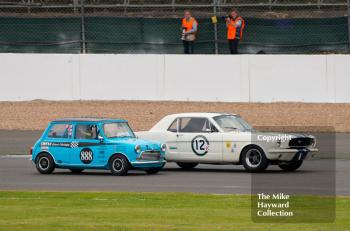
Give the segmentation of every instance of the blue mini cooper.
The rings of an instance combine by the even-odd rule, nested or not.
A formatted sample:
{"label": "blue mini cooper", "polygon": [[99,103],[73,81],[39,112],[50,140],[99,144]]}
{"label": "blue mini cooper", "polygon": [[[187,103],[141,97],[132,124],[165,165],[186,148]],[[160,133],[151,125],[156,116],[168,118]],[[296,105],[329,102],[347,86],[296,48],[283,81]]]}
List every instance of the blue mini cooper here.
{"label": "blue mini cooper", "polygon": [[51,122],[39,140],[37,141],[32,149],[32,159],[38,171],[43,174],[49,174],[53,172],[55,168],[69,169],[72,173],[79,173],[86,169],[108,169],[116,176],[126,175],[129,169],[140,169],[144,170],[149,174],[156,174],[165,164],[164,156],[166,149],[166,145],[147,141],[136,138],[132,130],[126,120],[86,118],[74,118],[72,119],[62,119]]}

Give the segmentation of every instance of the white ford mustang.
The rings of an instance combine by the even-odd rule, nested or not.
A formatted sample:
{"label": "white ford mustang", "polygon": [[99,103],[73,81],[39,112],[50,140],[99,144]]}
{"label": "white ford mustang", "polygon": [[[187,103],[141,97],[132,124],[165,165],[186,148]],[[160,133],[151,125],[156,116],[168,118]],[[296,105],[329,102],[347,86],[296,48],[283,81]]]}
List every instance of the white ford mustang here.
{"label": "white ford mustang", "polygon": [[161,120],[152,128],[148,131],[136,132],[137,136],[143,139],[161,141],[167,144],[166,160],[169,162],[175,162],[181,167],[185,169],[189,169],[193,168],[200,163],[209,164],[234,164],[243,165],[247,171],[254,172],[264,171],[270,163],[278,166],[285,171],[293,171],[299,168],[302,164],[304,159],[317,152],[315,137],[310,135],[275,133],[259,132],[255,130],[245,121],[239,115],[235,115],[224,113],[183,113],[179,114],[168,115]]}

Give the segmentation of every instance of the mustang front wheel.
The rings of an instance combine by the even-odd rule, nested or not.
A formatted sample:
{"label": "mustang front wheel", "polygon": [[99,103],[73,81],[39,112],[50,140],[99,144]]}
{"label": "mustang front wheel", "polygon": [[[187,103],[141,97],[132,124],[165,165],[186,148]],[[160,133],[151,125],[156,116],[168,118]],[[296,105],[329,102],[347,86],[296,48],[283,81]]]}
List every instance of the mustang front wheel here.
{"label": "mustang front wheel", "polygon": [[120,155],[116,155],[112,157],[109,162],[110,170],[113,175],[119,176],[123,176],[127,175],[127,173],[129,169],[129,163],[127,159],[124,156]]}
{"label": "mustang front wheel", "polygon": [[294,171],[301,167],[301,166],[303,162],[303,160],[298,160],[300,161],[295,161],[283,163],[280,163],[279,166],[282,170],[287,171]]}
{"label": "mustang front wheel", "polygon": [[263,171],[267,168],[269,163],[266,157],[264,152],[260,147],[254,146],[245,149],[242,154],[242,163],[245,169],[250,172],[259,172]]}
{"label": "mustang front wheel", "polygon": [[177,162],[177,165],[183,169],[188,170],[192,169],[198,165],[198,163],[189,163]]}
{"label": "mustang front wheel", "polygon": [[36,160],[36,167],[39,173],[44,174],[50,174],[54,171],[55,167],[55,164],[53,159],[50,154],[44,153],[38,156]]}

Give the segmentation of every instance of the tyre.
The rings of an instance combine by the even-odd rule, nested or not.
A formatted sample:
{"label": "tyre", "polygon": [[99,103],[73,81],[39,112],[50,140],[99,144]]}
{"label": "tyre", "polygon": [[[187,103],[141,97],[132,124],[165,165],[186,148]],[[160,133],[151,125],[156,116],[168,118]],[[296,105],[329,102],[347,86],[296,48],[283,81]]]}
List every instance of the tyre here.
{"label": "tyre", "polygon": [[69,169],[72,173],[77,174],[78,174],[84,171],[84,169]]}
{"label": "tyre", "polygon": [[282,170],[292,172],[290,171],[294,171],[300,168],[303,162],[303,160],[298,160],[300,161],[296,161],[281,163],[278,165]]}
{"label": "tyre", "polygon": [[150,175],[155,174],[156,174],[163,168],[147,168],[149,169],[145,169],[145,172],[148,174],[152,174]]}
{"label": "tyre", "polygon": [[183,169],[187,170],[191,170],[192,169],[198,165],[198,163],[189,163],[177,162],[177,165]]}
{"label": "tyre", "polygon": [[129,163],[127,159],[122,155],[116,155],[112,157],[109,162],[110,170],[113,175],[119,176],[123,176],[127,175],[127,173],[129,169]]}
{"label": "tyre", "polygon": [[245,169],[250,172],[261,172],[265,170],[268,166],[269,162],[264,152],[260,147],[256,146],[252,146],[245,149],[244,150],[241,157],[241,161]]}
{"label": "tyre", "polygon": [[50,174],[54,171],[55,167],[55,164],[53,159],[50,155],[46,153],[43,153],[39,155],[36,160],[36,167],[39,173],[44,174]]}

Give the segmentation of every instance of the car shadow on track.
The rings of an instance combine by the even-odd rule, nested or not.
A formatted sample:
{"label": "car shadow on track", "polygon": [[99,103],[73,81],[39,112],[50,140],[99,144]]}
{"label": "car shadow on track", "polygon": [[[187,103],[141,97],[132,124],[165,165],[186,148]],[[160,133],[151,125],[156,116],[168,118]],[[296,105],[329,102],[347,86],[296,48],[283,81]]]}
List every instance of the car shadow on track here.
{"label": "car shadow on track", "polygon": [[[162,171],[169,172],[205,172],[212,173],[210,172],[221,173],[241,173],[252,174],[243,169],[216,169],[210,168],[212,169],[202,168],[195,168],[190,170],[186,170],[179,168],[167,168],[162,170]],[[302,173],[300,174],[309,173],[317,172],[318,171],[306,170],[299,170],[292,172],[287,172],[282,170],[276,169],[267,169],[267,170],[257,173],[251,173],[254,174],[297,174]]]}
{"label": "car shadow on track", "polygon": [[[250,173],[246,171],[242,168],[243,169],[228,169],[202,168],[198,167],[190,170],[185,170],[180,168],[174,167],[165,168],[158,173],[154,175],[150,175],[145,172],[141,170],[131,170],[126,176],[145,176],[168,175],[174,173],[218,173],[216,174],[225,173],[241,173],[249,175],[250,174],[258,174],[262,175],[267,174],[274,174],[287,175],[291,174],[295,175],[302,174],[308,174],[318,172],[313,170],[298,170],[294,172],[287,172],[282,170],[276,169],[268,169],[263,172],[257,173]],[[106,176],[117,177],[113,175],[108,171],[88,170],[79,173],[73,173],[68,170],[67,171],[62,169],[63,170],[56,171],[51,174],[56,175],[79,176],[85,175],[94,176]]]}

